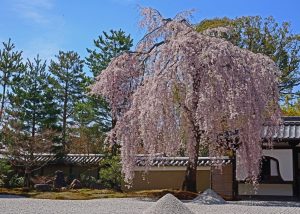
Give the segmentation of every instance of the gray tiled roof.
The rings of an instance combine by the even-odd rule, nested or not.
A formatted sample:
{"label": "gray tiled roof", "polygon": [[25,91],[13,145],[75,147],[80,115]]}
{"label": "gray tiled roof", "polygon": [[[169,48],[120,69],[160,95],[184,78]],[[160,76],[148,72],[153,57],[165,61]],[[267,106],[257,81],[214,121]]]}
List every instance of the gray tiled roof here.
{"label": "gray tiled roof", "polygon": [[[63,157],[57,157],[52,154],[36,154],[34,159],[38,162],[44,163],[48,162],[50,164],[56,164],[58,163],[76,165],[98,165],[101,160],[104,159],[104,155],[100,154],[69,154]],[[187,166],[188,161],[188,157],[155,157],[150,163],[151,166]],[[227,157],[218,158],[208,157],[199,157],[198,162],[198,166],[208,166],[216,164],[221,164],[226,165],[231,163],[233,161]],[[136,166],[145,166],[147,159],[145,156],[138,156],[136,160]],[[4,155],[2,158],[5,158]],[[1,155],[0,158],[1,159]]]}
{"label": "gray tiled roof", "polygon": [[[278,132],[272,137],[276,140],[283,141],[289,141],[293,140],[300,141],[300,117],[293,116],[295,117],[283,117],[283,124],[280,126]],[[263,138],[267,137],[266,136],[266,132],[268,128],[269,127],[265,127],[263,131]]]}
{"label": "gray tiled roof", "polygon": [[[188,162],[188,157],[155,157],[150,163],[149,165],[152,166],[187,166]],[[232,161],[230,158],[226,157],[219,158],[207,157],[199,157],[197,162],[198,166],[208,166],[218,164],[226,165],[232,163]],[[137,166],[145,166],[146,164],[147,158],[145,157],[138,157],[137,160]]]}
{"label": "gray tiled roof", "polygon": [[73,164],[76,165],[98,165],[100,161],[104,158],[104,155],[100,154],[67,154],[66,156],[62,157],[57,157],[53,155],[47,154],[45,155],[37,155],[36,158],[37,161],[55,163]]}
{"label": "gray tiled roof", "polygon": [[[59,163],[63,164],[80,165],[98,165],[100,161],[104,158],[104,155],[102,154],[67,154],[66,156],[62,157],[58,157],[52,154],[35,154],[35,161],[37,162],[44,163],[48,162],[50,164],[55,164]],[[4,154],[0,154],[0,159],[4,159],[7,158]]]}

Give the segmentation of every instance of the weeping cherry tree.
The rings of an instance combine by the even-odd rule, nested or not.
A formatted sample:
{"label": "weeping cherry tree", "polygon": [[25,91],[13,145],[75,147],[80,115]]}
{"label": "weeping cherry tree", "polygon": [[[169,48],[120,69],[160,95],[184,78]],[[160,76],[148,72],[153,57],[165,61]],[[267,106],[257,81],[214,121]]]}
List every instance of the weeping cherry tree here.
{"label": "weeping cherry tree", "polygon": [[109,140],[121,143],[122,170],[128,183],[132,180],[134,175],[133,171],[138,153],[144,153],[150,162],[158,154],[169,156],[178,155],[178,151],[184,151],[189,158],[184,184],[184,189],[190,191],[196,191],[196,173],[199,150],[206,145],[209,149],[210,155],[216,157],[224,155],[228,149],[236,151],[238,164],[244,169],[243,175],[237,171],[237,177],[246,175],[249,180],[255,182],[260,172],[260,164],[262,156],[261,137],[261,131],[264,125],[275,128],[268,129],[268,136],[272,136],[277,126],[280,122],[280,110],[278,104],[278,80],[279,70],[271,59],[261,54],[255,54],[247,50],[242,49],[222,39],[199,34],[187,20],[188,12],[180,13],[173,19],[164,19],[158,11],[150,8],[141,9],[142,17],[141,26],[145,28],[146,34],[138,43],[135,51],[125,52],[114,59],[104,71],[97,77],[97,81],[91,87],[92,93],[103,95],[109,103],[113,114],[117,116],[117,123],[108,136]]}

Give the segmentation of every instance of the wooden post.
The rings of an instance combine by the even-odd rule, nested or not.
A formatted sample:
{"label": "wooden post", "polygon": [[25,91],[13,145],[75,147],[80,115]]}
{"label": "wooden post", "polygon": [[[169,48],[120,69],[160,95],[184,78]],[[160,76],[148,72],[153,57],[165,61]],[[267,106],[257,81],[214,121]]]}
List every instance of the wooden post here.
{"label": "wooden post", "polygon": [[232,176],[233,174],[232,179],[232,198],[233,200],[237,200],[238,198],[238,183],[236,179],[236,152],[234,152],[232,162]]}
{"label": "wooden post", "polygon": [[212,184],[213,180],[213,167],[211,163],[210,166],[210,189],[214,190],[213,189],[213,182]]}
{"label": "wooden post", "polygon": [[70,164],[69,167],[69,176],[67,177],[71,178],[73,171],[72,164]]}
{"label": "wooden post", "polygon": [[40,176],[44,176],[44,167],[41,167],[40,172]]}
{"label": "wooden post", "polygon": [[100,178],[100,166],[98,166],[97,169],[97,180],[101,179]]}

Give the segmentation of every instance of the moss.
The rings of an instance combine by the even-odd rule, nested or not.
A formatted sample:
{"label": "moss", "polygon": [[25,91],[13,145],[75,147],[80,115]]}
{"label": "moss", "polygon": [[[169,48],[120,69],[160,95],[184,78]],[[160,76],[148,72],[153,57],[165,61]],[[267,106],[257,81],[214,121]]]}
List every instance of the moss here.
{"label": "moss", "polygon": [[131,192],[126,193],[122,192],[118,192],[111,190],[105,189],[103,190],[89,189],[69,190],[57,192],[38,192],[34,190],[29,191],[25,191],[21,188],[8,189],[4,188],[0,188],[0,194],[6,194],[22,196],[31,198],[40,199],[66,200],[87,200],[91,199],[112,198],[119,198],[136,197],[159,198],[163,196],[168,193],[173,194],[176,198],[188,200],[195,198],[197,194],[189,192],[182,191],[176,190],[166,190],[168,189],[160,190],[150,190]]}

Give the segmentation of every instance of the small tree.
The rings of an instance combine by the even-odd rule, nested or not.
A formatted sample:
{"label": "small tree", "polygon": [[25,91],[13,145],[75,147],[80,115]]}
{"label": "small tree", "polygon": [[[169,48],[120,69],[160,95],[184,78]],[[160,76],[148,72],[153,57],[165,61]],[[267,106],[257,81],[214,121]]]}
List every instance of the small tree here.
{"label": "small tree", "polygon": [[[262,156],[261,139],[261,131],[264,125],[270,125],[274,127],[280,123],[280,110],[278,104],[278,82],[277,77],[279,71],[274,62],[266,56],[241,49],[222,39],[198,34],[185,18],[187,13],[178,14],[173,20],[163,18],[159,12],[150,8],[146,8],[142,10],[143,19],[141,25],[146,28],[147,33],[138,44],[136,51],[125,53],[113,60],[107,68],[97,77],[97,81],[92,87],[92,93],[103,95],[108,101],[114,115],[118,117],[117,124],[110,133],[109,138],[116,138],[121,145],[122,170],[125,175],[125,180],[131,182],[137,153],[142,152],[148,155],[150,160],[158,153],[163,153],[167,155],[177,155],[179,151],[184,150],[189,159],[185,179],[184,188],[189,191],[196,191],[196,176],[198,156],[202,145],[208,144],[210,155],[215,156],[223,155],[227,149],[237,150],[237,160],[250,180],[255,181],[260,171],[260,161]],[[276,128],[270,128],[268,133],[271,137]]]}
{"label": "small tree", "polygon": [[122,190],[121,189],[121,187],[122,179],[123,179],[121,171],[122,167],[120,161],[120,157],[118,156],[114,156],[108,155],[107,157],[100,162],[100,168],[99,175],[101,183],[105,188],[114,189],[118,191]]}
{"label": "small tree", "polygon": [[9,186],[9,182],[14,173],[14,169],[13,171],[11,164],[6,160],[2,160],[4,159],[0,160],[0,187],[7,187]]}
{"label": "small tree", "polygon": [[24,170],[24,187],[30,188],[31,184],[30,182],[33,172],[36,171],[42,167],[48,163],[46,162],[41,162],[36,159],[35,155],[43,154],[47,153],[51,153],[52,145],[52,138],[53,132],[49,131],[45,131],[34,136],[28,133],[22,131],[22,123],[16,120],[12,120],[5,124],[2,131],[3,133],[3,141],[7,147],[6,156],[12,166],[19,168]]}

